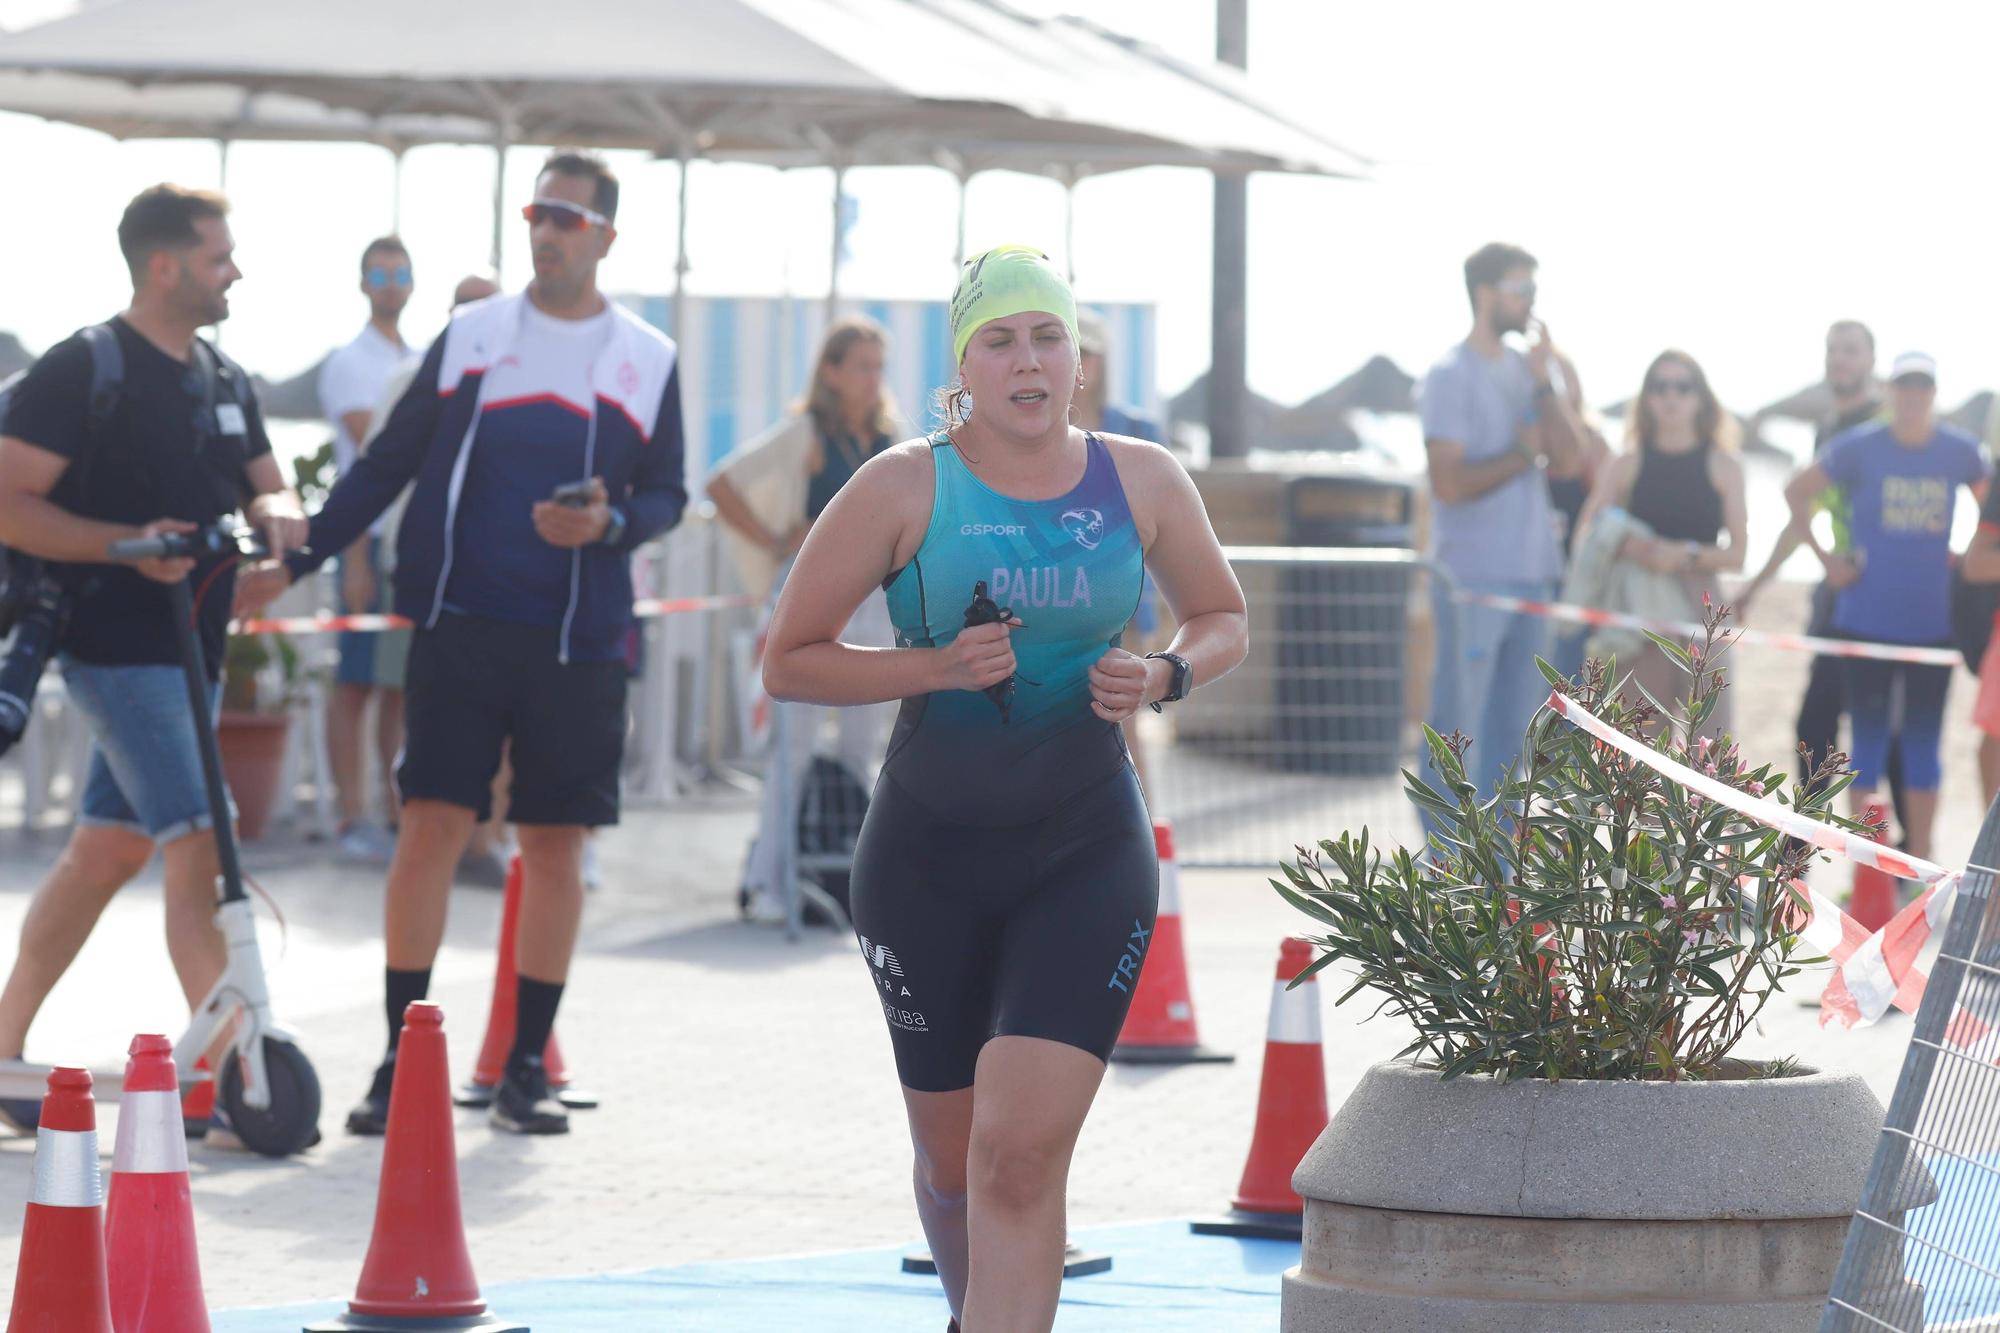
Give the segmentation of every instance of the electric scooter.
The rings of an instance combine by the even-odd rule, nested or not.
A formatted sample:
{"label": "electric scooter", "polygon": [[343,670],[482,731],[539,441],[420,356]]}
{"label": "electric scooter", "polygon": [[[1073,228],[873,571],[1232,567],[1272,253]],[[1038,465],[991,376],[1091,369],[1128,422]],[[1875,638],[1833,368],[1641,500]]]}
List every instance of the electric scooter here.
{"label": "electric scooter", "polygon": [[[277,1022],[273,1014],[221,768],[204,657],[195,626],[195,601],[184,578],[169,588],[179,651],[193,717],[220,868],[217,923],[227,946],[226,968],[193,1014],[174,1050],[183,1095],[213,1076],[195,1065],[229,1024],[234,1023],[217,1090],[218,1102],[243,1145],[264,1156],[279,1157],[295,1154],[317,1141],[322,1097],[318,1079],[293,1030]],[[106,556],[113,562],[263,554],[260,540],[226,521],[194,532],[112,542]],[[0,1062],[0,1096],[39,1097],[49,1071],[18,1061]],[[111,1101],[123,1080],[116,1071],[100,1073],[94,1081],[98,1098]]]}

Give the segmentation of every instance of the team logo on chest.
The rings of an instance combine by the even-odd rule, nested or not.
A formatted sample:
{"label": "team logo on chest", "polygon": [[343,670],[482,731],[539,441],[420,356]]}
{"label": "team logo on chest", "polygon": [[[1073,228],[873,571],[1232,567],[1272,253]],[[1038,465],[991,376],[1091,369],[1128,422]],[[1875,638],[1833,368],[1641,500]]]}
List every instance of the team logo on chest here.
{"label": "team logo on chest", "polygon": [[1102,513],[1098,509],[1078,507],[1066,510],[1060,517],[1061,526],[1086,550],[1095,550],[1103,538],[1105,525]]}

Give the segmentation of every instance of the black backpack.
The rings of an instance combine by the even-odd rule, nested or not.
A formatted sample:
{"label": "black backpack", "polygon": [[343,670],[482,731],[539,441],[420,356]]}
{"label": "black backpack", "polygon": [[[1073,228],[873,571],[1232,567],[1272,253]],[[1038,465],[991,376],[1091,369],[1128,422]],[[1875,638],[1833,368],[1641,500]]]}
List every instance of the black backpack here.
{"label": "black backpack", "polygon": [[[869,791],[840,761],[826,756],[815,756],[806,772],[799,802],[798,849],[804,855],[838,855],[851,857],[869,804]],[[850,875],[846,869],[820,869],[806,872],[845,912],[849,909]],[[807,902],[804,919],[809,924],[831,924],[817,907]]]}
{"label": "black backpack", "polygon": [[[86,431],[93,435],[102,434],[121,401],[125,370],[123,352],[115,330],[108,321],[80,330],[90,355],[92,366],[86,416]],[[10,634],[33,596],[34,589],[48,570],[47,561],[0,545],[0,638]],[[24,369],[0,381],[0,425],[4,422],[14,389],[29,371]]]}

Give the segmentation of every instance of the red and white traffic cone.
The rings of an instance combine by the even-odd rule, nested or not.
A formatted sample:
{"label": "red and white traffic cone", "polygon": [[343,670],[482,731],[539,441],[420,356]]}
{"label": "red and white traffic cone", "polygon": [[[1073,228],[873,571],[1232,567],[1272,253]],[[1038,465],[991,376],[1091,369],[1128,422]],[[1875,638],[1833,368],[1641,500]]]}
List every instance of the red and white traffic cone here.
{"label": "red and white traffic cone", "polygon": [[23,1225],[16,1281],[7,1333],[114,1333],[109,1301],[105,1255],[103,1202],[91,1074],[85,1069],[59,1068],[50,1071],[40,1113],[32,1190]]}
{"label": "red and white traffic cone", "polygon": [[[516,853],[510,860],[504,892],[502,918],[488,1022],[473,1075],[453,1097],[457,1106],[482,1110],[491,1105],[497,1085],[502,1078],[514,1038],[517,1019],[517,980],[516,941],[524,876],[522,858]],[[552,1030],[544,1049],[544,1068],[557,1099],[568,1109],[595,1109],[599,1103],[595,1097],[571,1086],[557,1037]]]}
{"label": "red and white traffic cone", "polygon": [[[1897,909],[1896,880],[1882,869],[1856,862],[1848,914],[1871,933],[1882,928],[1894,917]],[[1866,811],[1867,822],[1885,831],[1888,826],[1888,810],[1880,804],[1871,804]],[[1886,833],[1876,841],[1886,842]]]}
{"label": "red and white traffic cone", "polygon": [[456,1163],[455,1140],[442,1009],[433,1004],[415,1001],[406,1008],[388,1114],[373,1233],[356,1292],[342,1317],[308,1326],[304,1333],[412,1333],[419,1330],[459,1333],[529,1333],[527,1326],[506,1321],[490,1313],[480,1293],[465,1240]]}
{"label": "red and white traffic cone", "polygon": [[1205,1047],[1199,1040],[1186,961],[1178,873],[1173,846],[1171,823],[1156,820],[1154,830],[1159,866],[1159,893],[1156,926],[1111,1061],[1131,1063],[1168,1064],[1233,1061],[1234,1054]]}
{"label": "red and white traffic cone", "polygon": [[1302,1237],[1304,1204],[1290,1183],[1297,1165],[1329,1122],[1322,1044],[1320,1005],[1316,978],[1291,989],[1288,984],[1312,962],[1312,947],[1304,940],[1287,938],[1281,947],[1272,999],[1257,1118],[1247,1162],[1230,1213],[1222,1219],[1192,1223],[1196,1234],[1293,1239]]}
{"label": "red and white traffic cone", "polygon": [[200,1274],[179,1089],[171,1042],[165,1035],[144,1034],[134,1037],[123,1083],[105,1228],[112,1320],[117,1333],[210,1333]]}

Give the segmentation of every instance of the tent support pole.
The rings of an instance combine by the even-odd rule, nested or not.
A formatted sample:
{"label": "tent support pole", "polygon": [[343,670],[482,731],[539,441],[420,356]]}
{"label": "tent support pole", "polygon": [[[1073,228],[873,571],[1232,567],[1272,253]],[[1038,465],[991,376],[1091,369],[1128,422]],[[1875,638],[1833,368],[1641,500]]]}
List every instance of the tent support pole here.
{"label": "tent support pole", "polygon": [[489,260],[495,279],[499,281],[502,259],[505,202],[507,141],[503,139],[495,143],[495,167],[492,218],[492,230]]}
{"label": "tent support pole", "polygon": [[829,284],[825,305],[825,321],[830,324],[836,315],[840,289],[839,283],[841,258],[846,238],[846,225],[844,201],[845,164],[838,157],[833,160],[832,223],[832,236]]}
{"label": "tent support pole", "polygon": [[689,144],[683,139],[678,158],[678,192],[676,250],[673,296],[671,315],[671,335],[678,346],[683,340],[685,325],[686,275],[690,267],[687,250],[689,187],[691,156]]}
{"label": "tent support pole", "polygon": [[392,200],[390,234],[400,235],[403,205],[404,165],[407,148],[403,145],[390,148],[392,155]]}

